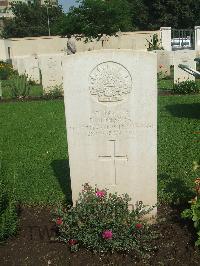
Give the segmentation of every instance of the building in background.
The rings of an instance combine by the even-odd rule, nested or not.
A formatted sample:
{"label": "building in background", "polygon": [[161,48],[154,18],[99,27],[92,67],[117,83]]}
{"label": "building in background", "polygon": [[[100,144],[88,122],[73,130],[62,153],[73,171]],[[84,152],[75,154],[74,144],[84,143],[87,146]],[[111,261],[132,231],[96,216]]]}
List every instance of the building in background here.
{"label": "building in background", "polygon": [[[17,2],[30,3],[35,1],[33,0],[0,0],[0,32],[2,31],[3,27],[3,19],[8,18],[8,19],[13,17],[13,14],[10,7],[12,2]],[[58,0],[40,0],[42,6],[43,5],[49,5],[47,4],[54,5],[58,5]]]}
{"label": "building in background", "polygon": [[44,5],[45,4],[58,5],[58,0],[41,0],[41,4]]}
{"label": "building in background", "polygon": [[[21,2],[25,3],[34,2],[34,0],[0,0],[0,18],[5,17],[3,18],[8,17],[13,17],[13,15],[10,9],[11,3],[14,2]],[[41,0],[41,4],[43,5],[45,4],[58,5],[58,0]]]}

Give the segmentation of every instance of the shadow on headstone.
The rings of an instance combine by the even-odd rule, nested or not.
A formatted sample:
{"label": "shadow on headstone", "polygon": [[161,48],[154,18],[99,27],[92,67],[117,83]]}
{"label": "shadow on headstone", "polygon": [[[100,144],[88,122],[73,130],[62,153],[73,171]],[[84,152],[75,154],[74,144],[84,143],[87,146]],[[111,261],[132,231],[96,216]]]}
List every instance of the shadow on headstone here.
{"label": "shadow on headstone", "polygon": [[174,117],[185,118],[200,119],[200,103],[194,103],[190,104],[182,104],[170,105],[166,106],[167,111],[171,113]]}
{"label": "shadow on headstone", "polygon": [[72,198],[71,183],[70,174],[69,161],[67,160],[54,160],[51,164],[52,167],[54,171],[54,175],[56,176],[58,180],[62,190],[65,196],[66,202],[71,205],[72,203]]}

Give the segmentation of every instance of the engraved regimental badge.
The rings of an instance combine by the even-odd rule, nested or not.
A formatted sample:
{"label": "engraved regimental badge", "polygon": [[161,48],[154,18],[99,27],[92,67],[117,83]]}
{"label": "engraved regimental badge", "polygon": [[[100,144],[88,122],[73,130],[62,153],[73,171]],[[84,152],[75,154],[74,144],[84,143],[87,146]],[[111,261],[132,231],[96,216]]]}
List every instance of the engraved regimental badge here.
{"label": "engraved regimental badge", "polygon": [[99,102],[116,102],[123,101],[131,91],[132,89],[132,80],[131,76],[129,72],[125,67],[120,64],[113,62],[105,62],[101,64],[94,68],[89,77],[89,84],[90,94],[96,98]]}

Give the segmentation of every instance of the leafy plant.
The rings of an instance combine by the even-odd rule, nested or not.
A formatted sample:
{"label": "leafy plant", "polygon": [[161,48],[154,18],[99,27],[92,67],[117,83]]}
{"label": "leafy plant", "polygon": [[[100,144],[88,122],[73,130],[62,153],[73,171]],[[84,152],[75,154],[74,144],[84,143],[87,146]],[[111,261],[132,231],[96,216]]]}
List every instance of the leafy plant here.
{"label": "leafy plant", "polygon": [[77,2],[79,3],[78,7],[72,7],[62,22],[61,27],[60,25],[62,35],[66,35],[67,33],[84,35],[88,39],[96,38],[100,39],[104,34],[109,36],[114,35],[120,30],[123,31],[128,31],[132,30],[132,26],[131,17],[130,7],[129,3],[125,0],[114,0],[110,1],[96,0],[78,0]]}
{"label": "leafy plant", "polygon": [[13,79],[11,85],[11,91],[12,97],[17,98],[23,98],[30,95],[30,90],[31,86],[26,75],[19,75],[21,76],[16,76],[16,79]]}
{"label": "leafy plant", "polygon": [[182,216],[184,218],[192,219],[192,220],[194,223],[194,227],[196,228],[197,234],[198,239],[197,240],[195,244],[198,246],[200,246],[200,178],[197,178],[195,181],[195,185],[196,197],[189,202],[191,205],[190,209],[185,209],[187,210],[183,211]]}
{"label": "leafy plant", "polygon": [[161,47],[161,44],[158,37],[158,34],[153,34],[153,36],[151,40],[150,41],[147,39],[146,39],[148,43],[148,47],[149,46],[147,49],[148,51],[159,50],[163,50],[163,47]]}
{"label": "leafy plant", "polygon": [[0,62],[0,80],[8,80],[11,75],[15,72],[13,69],[12,65],[8,63],[1,61]]}
{"label": "leafy plant", "polygon": [[161,81],[163,79],[169,79],[170,77],[171,76],[167,76],[167,71],[163,71],[164,66],[163,65],[159,65],[159,72],[157,73],[157,77],[158,81]]}
{"label": "leafy plant", "polygon": [[[59,25],[60,27],[60,20],[66,16],[63,11],[61,6],[57,5],[52,5],[50,0],[46,4],[42,5],[40,0],[35,0],[33,1],[28,1],[24,2],[20,1],[12,1],[11,6],[11,10],[13,14],[13,18],[8,19],[4,18],[4,26],[3,30],[0,35],[4,38],[18,37],[39,36],[48,36],[50,28],[50,35],[58,35],[60,30]],[[50,27],[49,29],[47,23],[48,19]]]}
{"label": "leafy plant", "polygon": [[59,98],[63,96],[63,85],[61,84],[56,86],[55,86],[51,88],[50,89],[49,91],[45,93],[45,97],[50,99],[54,99]]}
{"label": "leafy plant", "polygon": [[194,81],[186,80],[186,81],[175,83],[173,87],[173,92],[176,94],[187,94],[196,93],[200,93],[200,89],[196,82]]}
{"label": "leafy plant", "polygon": [[97,187],[93,188],[87,184],[85,184],[83,189],[75,206],[67,210],[59,209],[55,221],[59,228],[60,239],[70,245],[72,250],[78,250],[78,247],[81,246],[91,250],[100,252],[113,251],[125,251],[134,250],[141,254],[150,249],[148,242],[152,236],[148,226],[144,221],[144,215],[148,213],[151,209],[146,210],[142,203],[138,204],[135,209],[129,211],[129,203],[130,199],[127,194],[118,197],[117,193],[114,194],[108,193],[108,190],[99,190]]}

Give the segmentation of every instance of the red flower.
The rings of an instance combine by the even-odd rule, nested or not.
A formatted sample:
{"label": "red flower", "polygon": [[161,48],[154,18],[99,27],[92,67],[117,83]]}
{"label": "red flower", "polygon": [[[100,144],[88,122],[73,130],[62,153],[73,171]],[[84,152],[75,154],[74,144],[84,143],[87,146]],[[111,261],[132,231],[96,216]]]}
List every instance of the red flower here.
{"label": "red flower", "polygon": [[102,191],[98,190],[96,193],[96,196],[100,198],[103,198],[106,194],[106,193],[103,189]]}
{"label": "red flower", "polygon": [[74,239],[70,239],[68,242],[70,246],[76,245],[78,242],[78,241]]}
{"label": "red flower", "polygon": [[140,223],[139,223],[135,225],[136,230],[137,229],[140,229],[144,226]]}
{"label": "red flower", "polygon": [[112,239],[113,235],[112,230],[106,230],[102,233],[102,237],[105,239]]}
{"label": "red flower", "polygon": [[58,218],[56,221],[57,226],[58,225],[62,225],[63,223],[63,222],[62,218]]}

